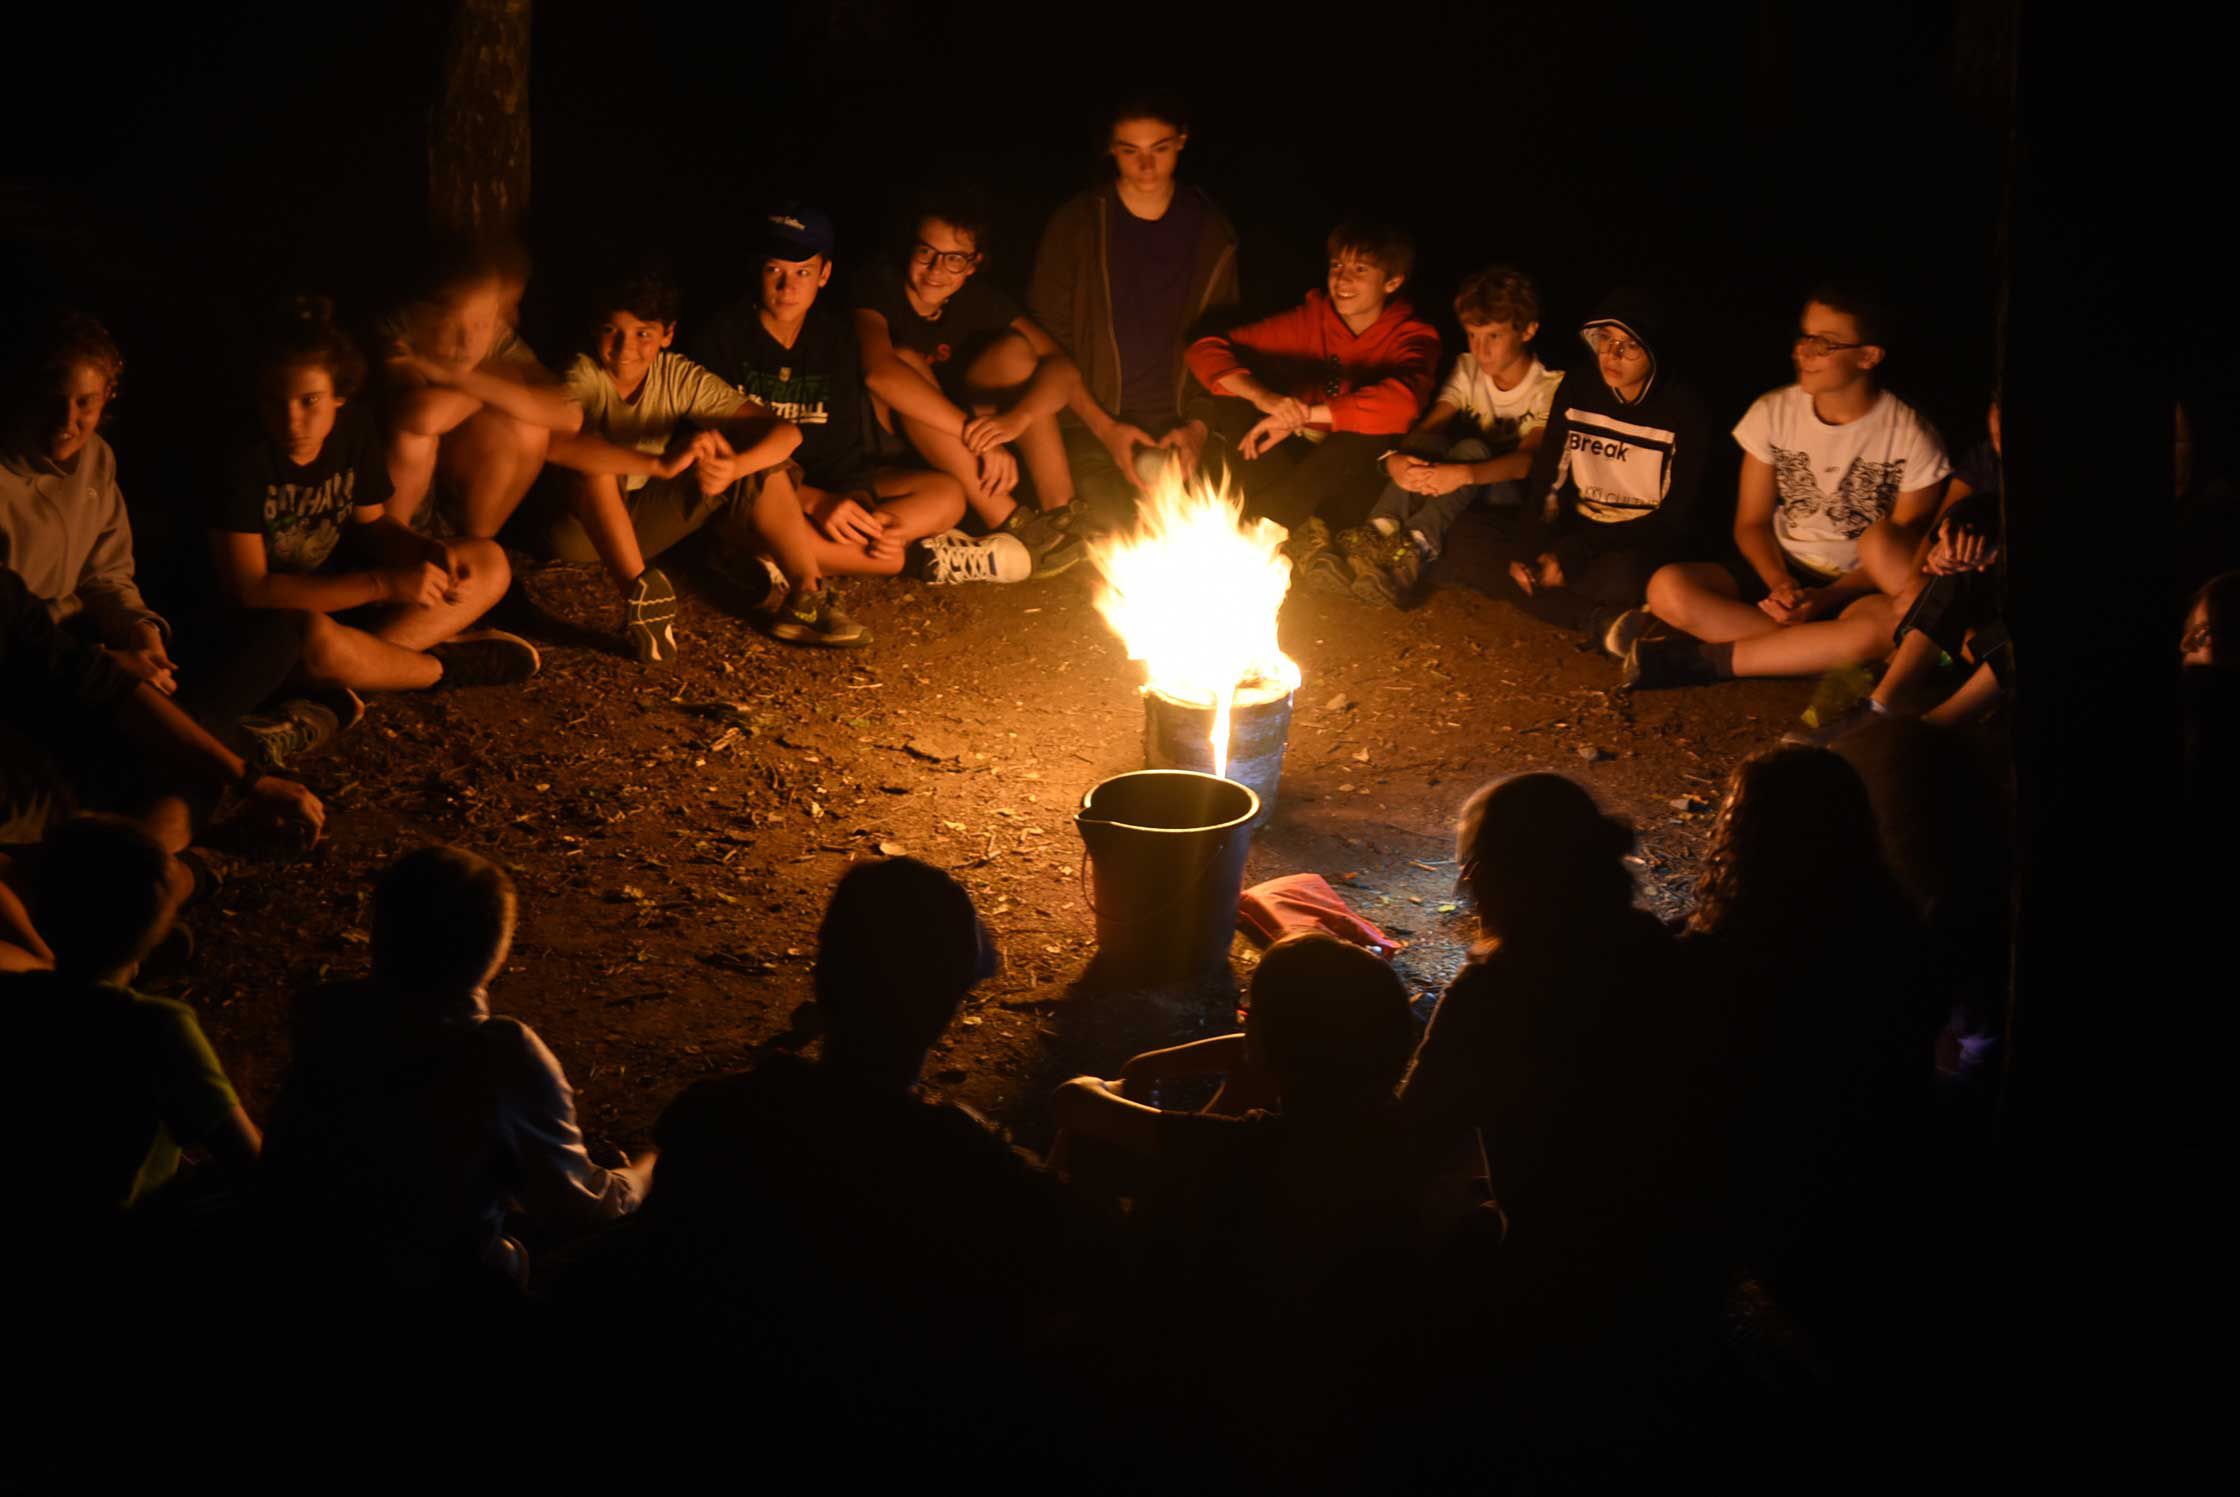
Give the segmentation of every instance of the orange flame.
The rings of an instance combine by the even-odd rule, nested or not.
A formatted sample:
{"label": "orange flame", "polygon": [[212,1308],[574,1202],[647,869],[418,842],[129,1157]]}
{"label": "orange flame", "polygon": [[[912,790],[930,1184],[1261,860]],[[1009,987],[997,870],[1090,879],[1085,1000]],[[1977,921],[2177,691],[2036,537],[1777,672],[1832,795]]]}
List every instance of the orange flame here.
{"label": "orange flame", "polygon": [[1213,708],[1212,753],[1215,775],[1226,774],[1232,704],[1240,690],[1265,685],[1287,693],[1299,685],[1300,670],[1277,646],[1277,613],[1290,584],[1291,562],[1280,550],[1289,532],[1267,519],[1243,520],[1240,496],[1196,478],[1186,481],[1171,462],[1141,502],[1134,530],[1090,542],[1086,552],[1104,580],[1095,604],[1135,660],[1145,663],[1147,687],[1182,703]]}

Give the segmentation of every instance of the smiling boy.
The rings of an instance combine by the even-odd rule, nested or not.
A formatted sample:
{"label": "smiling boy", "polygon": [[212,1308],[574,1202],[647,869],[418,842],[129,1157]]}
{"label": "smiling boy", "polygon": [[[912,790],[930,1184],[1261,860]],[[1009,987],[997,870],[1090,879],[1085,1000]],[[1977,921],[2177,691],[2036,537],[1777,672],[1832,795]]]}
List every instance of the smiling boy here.
{"label": "smiling boy", "polygon": [[1329,234],[1326,288],[1310,292],[1299,307],[1190,344],[1185,360],[1203,392],[1186,412],[1208,430],[1203,466],[1241,485],[1251,510],[1293,530],[1293,562],[1303,568],[1326,542],[1327,527],[1313,523],[1320,509],[1343,526],[1363,517],[1386,478],[1377,458],[1417,421],[1436,381],[1440,336],[1398,293],[1413,268],[1414,244],[1402,229],[1363,221],[1348,221]]}
{"label": "smiling boy", "polygon": [[[1079,398],[1083,380],[1071,357],[1011,298],[979,277],[989,237],[985,217],[962,195],[929,199],[912,217],[902,265],[876,267],[856,284],[855,318],[864,376],[881,427],[963,486],[969,506],[991,535],[975,545],[994,561],[1009,554],[997,537],[1009,537],[1024,547],[1037,576],[1056,574],[1076,563],[1084,552],[1066,511],[1076,490],[1056,415]],[[1022,465],[1035,502],[1017,497]],[[1017,580],[1007,561],[988,580]]]}
{"label": "smiling boy", "polygon": [[1797,382],[1759,397],[1732,432],[1744,451],[1733,534],[1739,556],[1724,563],[1682,563],[1664,567],[1649,581],[1648,607],[1681,635],[1640,640],[1627,664],[1627,683],[1651,686],[1749,676],[1804,675],[1883,659],[1890,653],[1897,616],[1892,601],[1914,583],[1925,532],[1950,469],[1939,435],[1913,408],[1878,384],[1889,340],[1879,303],[1857,288],[1829,286],[1808,297],[1791,349]]}
{"label": "smiling boy", "polygon": [[788,588],[770,632],[788,643],[855,646],[868,643],[871,635],[841,612],[824,578],[845,575],[894,575],[902,569],[908,545],[948,531],[966,510],[962,488],[946,474],[875,464],[867,448],[860,365],[852,317],[821,296],[833,276],[834,234],[826,214],[797,204],[766,215],[754,251],[756,288],[716,316],[699,347],[707,367],[800,428],[803,438],[792,466],[768,476],[756,507],[756,529]]}
{"label": "smiling boy", "polygon": [[1364,526],[1339,536],[1339,546],[1319,557],[1312,580],[1350,590],[1364,601],[1388,607],[1406,606],[1455,519],[1481,496],[1491,503],[1516,505],[1542,438],[1563,373],[1542,367],[1531,346],[1539,328],[1540,302],[1536,286],[1521,271],[1498,265],[1475,272],[1459,288],[1453,304],[1468,343],[1430,411],[1403,443],[1383,461],[1389,480]]}
{"label": "smiling boy", "polygon": [[664,572],[646,562],[704,527],[735,548],[752,545],[752,510],[760,475],[784,462],[801,441],[800,432],[691,359],[672,351],[680,296],[664,268],[648,263],[617,280],[593,297],[592,351],[578,356],[565,375],[565,388],[585,413],[582,432],[554,436],[550,455],[566,510],[553,521],[546,538],[550,552],[566,560],[605,559],[618,580],[631,578],[625,633],[634,654],[646,664],[674,661],[675,592]]}

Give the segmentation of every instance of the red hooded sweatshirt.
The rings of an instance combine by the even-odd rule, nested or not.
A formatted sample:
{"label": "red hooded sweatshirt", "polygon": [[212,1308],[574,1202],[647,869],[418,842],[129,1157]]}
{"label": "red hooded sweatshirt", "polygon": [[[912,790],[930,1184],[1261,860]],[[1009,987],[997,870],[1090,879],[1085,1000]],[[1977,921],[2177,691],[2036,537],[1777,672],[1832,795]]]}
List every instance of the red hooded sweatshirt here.
{"label": "red hooded sweatshirt", "polygon": [[1377,321],[1358,335],[1349,329],[1321,290],[1315,290],[1295,309],[1192,343],[1184,357],[1193,376],[1215,394],[1222,379],[1241,371],[1309,405],[1328,404],[1332,417],[1329,430],[1377,435],[1406,433],[1418,420],[1434,388],[1440,359],[1440,339],[1435,327],[1417,318],[1405,299],[1389,300]]}

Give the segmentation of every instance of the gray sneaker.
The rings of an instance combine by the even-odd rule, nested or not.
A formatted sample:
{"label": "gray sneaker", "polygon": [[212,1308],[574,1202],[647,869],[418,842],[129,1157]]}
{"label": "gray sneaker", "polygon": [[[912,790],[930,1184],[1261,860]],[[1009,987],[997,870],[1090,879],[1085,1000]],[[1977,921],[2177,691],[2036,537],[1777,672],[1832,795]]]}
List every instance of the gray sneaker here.
{"label": "gray sneaker", "polygon": [[672,583],[658,567],[647,565],[625,594],[623,632],[629,651],[642,664],[673,664],[678,654],[673,625],[677,612],[677,598]]}
{"label": "gray sneaker", "polygon": [[427,653],[441,663],[444,673],[436,684],[440,688],[517,684],[535,675],[541,667],[541,656],[527,640],[501,630],[482,630],[463,634],[430,648]]}
{"label": "gray sneaker", "polygon": [[248,762],[265,771],[278,772],[326,747],[341,731],[338,716],[331,708],[306,699],[296,698],[279,703],[271,710],[241,718],[240,727],[249,744]]}
{"label": "gray sneaker", "polygon": [[844,613],[834,589],[827,584],[814,591],[791,594],[778,609],[768,624],[768,631],[772,637],[788,643],[834,648],[861,648],[872,643],[871,631]]}
{"label": "gray sneaker", "polygon": [[999,528],[999,532],[1013,537],[1025,546],[1032,560],[1031,576],[1037,578],[1059,575],[1083,559],[1085,552],[1084,540],[1076,533],[1077,512],[1075,503],[1049,510],[1033,509],[1021,503]]}
{"label": "gray sneaker", "polygon": [[1422,577],[1425,561],[1422,554],[1406,535],[1391,538],[1382,551],[1357,563],[1353,586],[1354,595],[1373,606],[1395,609],[1405,608],[1413,601]]}
{"label": "gray sneaker", "polygon": [[1599,640],[1601,647],[1611,658],[1623,662],[1634,643],[1645,635],[1657,622],[1656,616],[1644,607],[1635,607],[1624,611],[1609,619],[1600,631]]}
{"label": "gray sneaker", "polygon": [[1356,563],[1332,548],[1314,554],[1299,573],[1301,584],[1314,591],[1334,596],[1352,596],[1357,585]]}
{"label": "gray sneaker", "polygon": [[1824,722],[1814,722],[1816,715],[1809,708],[1805,716],[1806,724],[1784,733],[1780,741],[1784,744],[1826,748],[1872,724],[1885,719],[1890,715],[1875,708],[1871,698],[1862,697]]}
{"label": "gray sneaker", "polygon": [[1001,531],[975,539],[957,529],[921,541],[923,579],[930,585],[955,585],[980,582],[1011,583],[1025,580],[1032,574],[1033,560],[1025,545],[1016,537]]}

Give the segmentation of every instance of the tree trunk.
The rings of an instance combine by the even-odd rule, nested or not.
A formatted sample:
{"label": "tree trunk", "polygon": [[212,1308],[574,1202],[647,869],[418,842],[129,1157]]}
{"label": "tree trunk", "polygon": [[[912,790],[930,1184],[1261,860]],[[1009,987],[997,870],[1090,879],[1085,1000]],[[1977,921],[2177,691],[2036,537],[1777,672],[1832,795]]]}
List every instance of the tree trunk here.
{"label": "tree trunk", "polygon": [[439,235],[487,238],[516,233],[529,204],[531,156],[529,93],[532,0],[456,0],[446,40],[437,96],[431,108],[428,147],[431,224]]}

